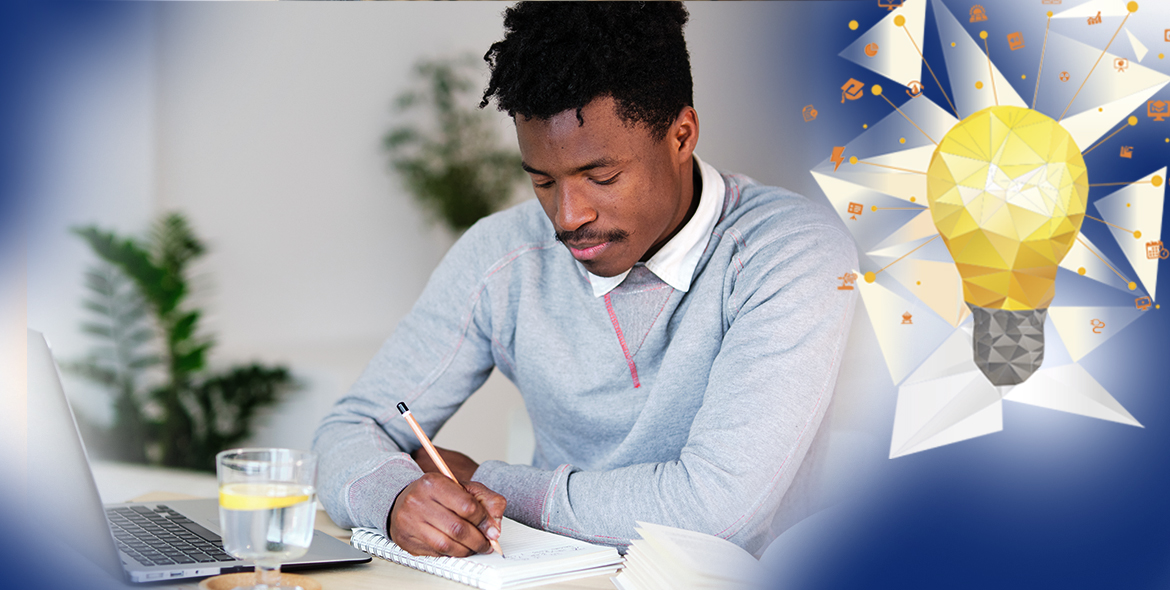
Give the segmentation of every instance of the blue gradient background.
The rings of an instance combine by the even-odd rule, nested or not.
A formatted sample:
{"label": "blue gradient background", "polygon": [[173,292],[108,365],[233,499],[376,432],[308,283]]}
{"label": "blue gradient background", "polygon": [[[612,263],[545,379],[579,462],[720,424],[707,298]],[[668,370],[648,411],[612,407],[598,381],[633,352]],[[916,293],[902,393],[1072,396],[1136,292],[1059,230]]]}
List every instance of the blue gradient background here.
{"label": "blue gradient background", "polygon": [[[1080,362],[1146,428],[1137,428],[1015,403],[1005,404],[1002,432],[880,463],[878,483],[858,490],[855,501],[840,510],[845,524],[829,528],[827,536],[810,536],[812,560],[772,573],[777,588],[1170,588],[1170,397],[1167,386],[1168,309],[1150,310]],[[826,159],[835,145],[844,145],[894,110],[868,91],[877,82],[897,105],[908,100],[900,85],[836,55],[888,13],[871,2],[789,3],[785,18],[824,34],[802,36],[799,46],[811,65],[802,96],[793,98],[791,125],[817,126],[809,140],[808,169]],[[1038,0],[1014,2],[985,0],[989,22],[968,25],[967,11],[974,2],[944,2],[973,37],[987,29],[994,62],[1027,101],[1032,98],[1048,9],[1058,12],[1081,2],[1044,5]],[[1156,122],[1139,109],[1137,127],[1122,132],[1086,157],[1091,183],[1136,181],[1170,162],[1170,122]],[[1145,1],[1126,26],[1151,50],[1141,65],[1170,74],[1170,59],[1158,59],[1158,54],[1170,50],[1161,33],[1170,26],[1170,4]],[[1086,219],[1083,231],[1127,277],[1135,275],[1104,225]],[[1102,50],[1121,18],[1106,19],[1103,25],[1079,28],[1054,20],[1053,28]],[[923,54],[950,92],[932,2],[928,9]],[[1134,295],[1105,288],[1098,293],[1058,292],[1056,304],[1112,298],[1108,305],[1127,305]],[[840,103],[840,87],[850,76],[866,83],[865,99]],[[1004,38],[1012,31],[1022,31],[1027,47],[1010,52]],[[948,109],[936,85],[924,71],[925,95]],[[812,103],[820,111],[816,121],[806,124],[799,117],[800,105]],[[1133,58],[1124,31],[1109,52]],[[1120,187],[1093,187],[1090,194],[1091,203]],[[1135,145],[1133,160],[1118,158],[1120,145]],[[892,428],[893,406],[889,405],[886,440]],[[1152,97],[1170,100],[1170,87]],[[852,18],[860,22],[856,32],[846,26]],[[1170,280],[1162,263],[1158,279]],[[1041,94],[1054,88],[1042,84]]]}
{"label": "blue gradient background", "polygon": [[[817,557],[796,568],[774,573],[777,588],[1170,588],[1170,396],[1167,386],[1168,309],[1150,311],[1080,363],[1146,427],[1141,429],[1018,404],[1005,404],[1003,432],[892,460],[880,460],[877,481],[861,480],[846,523],[810,548]],[[772,81],[777,104],[761,118],[775,152],[775,175],[756,175],[812,196],[823,196],[808,171],[829,156],[834,145],[843,145],[893,111],[885,101],[868,95],[868,86],[881,83],[896,103],[904,101],[900,86],[836,55],[887,13],[873,0],[821,2],[778,2],[766,9],[775,36],[755,46],[759,60],[734,66],[758,69],[760,78]],[[60,57],[81,48],[115,42],[120,22],[139,6],[129,3],[21,3],[0,20],[0,76],[5,88],[0,109],[0,278],[8,287],[19,283],[24,258],[18,243],[22,200],[37,153],[36,123],[57,76],[66,75]],[[1029,43],[1023,51],[992,50],[997,65],[1023,96],[1031,96],[1047,9],[1061,10],[1080,3],[1066,0],[1062,6],[1044,6],[1038,1],[983,0],[993,20],[982,24],[994,40],[1020,29]],[[1087,157],[1092,183],[1134,180],[1170,162],[1170,121],[1156,123],[1137,112],[1142,121]],[[0,541],[0,565],[11,587],[99,587],[92,578],[81,583],[55,560],[37,554],[38,541],[17,507],[0,513],[0,528],[16,533],[22,542]],[[1170,50],[1160,33],[1170,26],[1170,5],[1147,0],[1129,26],[1152,50],[1142,65],[1170,74],[1170,60],[1157,60],[1157,53]],[[893,422],[893,388],[883,367],[875,367],[873,392],[887,442]],[[948,83],[932,10],[928,7],[924,52],[944,85]],[[1084,231],[1127,276],[1134,275],[1103,225],[1089,223]],[[866,82],[867,98],[840,104],[840,87],[850,77]],[[1116,25],[1108,20],[1082,41],[1102,48]],[[1138,146],[1133,160],[1119,160],[1115,151],[1121,143]],[[6,288],[0,305],[16,310],[24,303]],[[945,2],[961,21],[973,2]],[[924,80],[928,98],[946,105],[933,82]],[[806,124],[800,110],[813,103],[820,115]],[[4,506],[20,506],[21,499],[5,486]],[[1094,188],[1089,201],[1106,196],[1112,189]],[[1153,97],[1170,101],[1170,88]],[[853,18],[861,24],[855,32],[846,26]],[[24,326],[11,326],[22,340]],[[1114,43],[1129,46],[1123,34]],[[717,10],[738,10],[728,3]]]}

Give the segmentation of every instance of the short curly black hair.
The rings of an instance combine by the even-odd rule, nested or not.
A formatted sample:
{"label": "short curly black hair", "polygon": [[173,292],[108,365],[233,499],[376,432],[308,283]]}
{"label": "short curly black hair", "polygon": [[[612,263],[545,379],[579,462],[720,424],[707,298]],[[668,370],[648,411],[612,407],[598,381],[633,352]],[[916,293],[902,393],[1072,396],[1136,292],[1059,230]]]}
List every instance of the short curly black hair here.
{"label": "short curly black hair", "polygon": [[693,103],[690,63],[683,32],[689,14],[680,1],[662,2],[521,2],[505,10],[505,39],[493,44],[484,57],[492,73],[480,106],[485,107],[494,96],[499,110],[528,118],[547,119],[569,109],[576,109],[579,123],[584,124],[580,109],[596,98],[607,96],[614,98],[622,121],[644,124],[656,140],[662,140],[681,110]]}

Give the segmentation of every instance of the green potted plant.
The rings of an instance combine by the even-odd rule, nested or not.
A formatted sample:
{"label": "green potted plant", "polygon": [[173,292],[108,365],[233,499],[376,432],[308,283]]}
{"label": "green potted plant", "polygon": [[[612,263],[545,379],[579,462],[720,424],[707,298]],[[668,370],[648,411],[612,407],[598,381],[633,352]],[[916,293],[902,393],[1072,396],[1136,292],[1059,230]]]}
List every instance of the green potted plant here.
{"label": "green potted plant", "polygon": [[[518,180],[524,177],[518,152],[500,148],[491,114],[478,109],[472,74],[476,71],[473,56],[450,59],[422,60],[413,67],[419,85],[395,98],[396,111],[412,122],[393,128],[384,138],[384,147],[389,153],[391,167],[399,173],[406,187],[431,214],[455,232],[461,232],[508,201]],[[434,128],[424,129],[420,121],[431,121]]]}
{"label": "green potted plant", "polygon": [[162,215],[145,239],[123,236],[91,226],[73,229],[102,261],[85,273],[89,295],[84,304],[92,316],[81,327],[99,341],[85,359],[65,364],[65,368],[109,390],[114,419],[108,428],[83,419],[81,425],[89,446],[111,459],[212,471],[216,452],[237,445],[249,436],[257,410],[275,403],[295,383],[287,367],[251,363],[214,370],[206,363],[215,341],[198,329],[202,311],[190,305],[189,265],[206,251],[182,214]]}

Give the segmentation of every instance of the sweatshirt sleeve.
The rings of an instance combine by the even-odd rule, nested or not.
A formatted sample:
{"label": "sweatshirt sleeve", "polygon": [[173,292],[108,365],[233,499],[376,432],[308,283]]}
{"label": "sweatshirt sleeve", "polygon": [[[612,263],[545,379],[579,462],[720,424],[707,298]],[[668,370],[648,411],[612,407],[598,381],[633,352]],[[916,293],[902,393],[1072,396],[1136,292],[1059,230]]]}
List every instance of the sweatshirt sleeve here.
{"label": "sweatshirt sleeve", "polygon": [[409,454],[421,445],[395,407],[398,402],[406,402],[428,436],[433,436],[466,398],[483,384],[494,366],[491,352],[489,317],[485,310],[484,270],[480,264],[482,247],[473,228],[458,241],[437,268],[414,307],[402,321],[346,395],[339,399],[316,431],[313,447],[318,454],[318,493],[324,508],[337,524],[344,527],[373,527],[385,533],[388,512],[399,492],[423,474]]}
{"label": "sweatshirt sleeve", "polygon": [[493,461],[483,463],[473,478],[509,498],[507,516],[537,527],[589,541],[623,547],[635,536],[634,525],[638,520],[709,533],[729,540],[754,553],[761,553],[770,539],[770,522],[818,430],[833,392],[852,319],[856,290],[841,290],[839,276],[858,267],[853,240],[839,227],[822,224],[799,228],[754,246],[749,239],[732,260],[724,312],[729,319],[703,398],[677,461],[637,464],[606,471],[583,471],[570,464],[547,470]]}

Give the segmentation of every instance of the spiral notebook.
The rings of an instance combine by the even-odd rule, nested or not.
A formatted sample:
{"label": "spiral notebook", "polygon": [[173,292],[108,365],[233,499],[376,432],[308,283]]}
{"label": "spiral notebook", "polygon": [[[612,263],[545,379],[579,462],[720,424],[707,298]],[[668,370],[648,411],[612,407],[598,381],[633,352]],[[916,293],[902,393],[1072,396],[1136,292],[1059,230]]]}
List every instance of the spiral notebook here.
{"label": "spiral notebook", "polygon": [[474,555],[466,558],[413,556],[375,529],[367,528],[354,528],[351,543],[354,547],[371,554],[412,568],[486,590],[518,589],[591,576],[616,573],[620,569],[622,560],[616,549],[592,544],[532,528],[512,520],[505,518],[502,523],[501,545],[507,559],[495,554]]}

